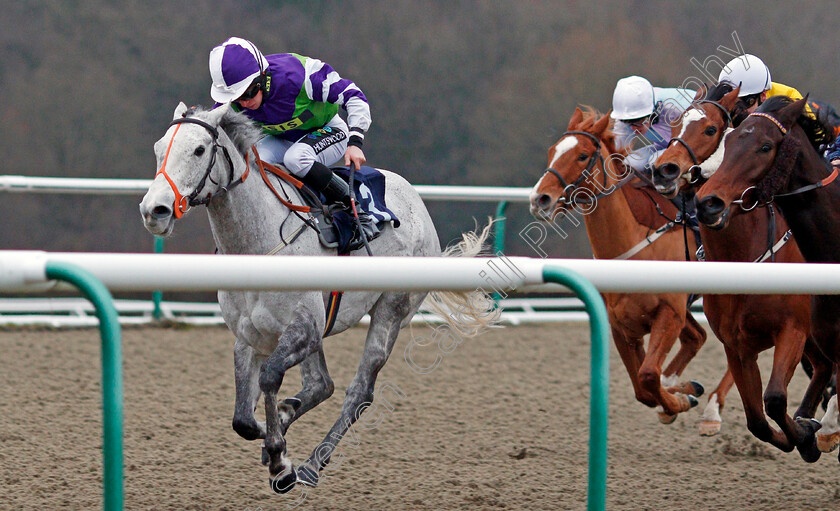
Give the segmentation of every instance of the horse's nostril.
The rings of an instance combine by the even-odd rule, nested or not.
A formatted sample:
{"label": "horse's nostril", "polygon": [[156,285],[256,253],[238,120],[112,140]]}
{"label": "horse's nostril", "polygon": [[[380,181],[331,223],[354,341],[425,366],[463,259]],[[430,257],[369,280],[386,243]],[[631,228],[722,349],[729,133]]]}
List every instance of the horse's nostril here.
{"label": "horse's nostril", "polygon": [[711,215],[718,215],[724,211],[725,207],[724,201],[716,196],[713,195],[702,198],[697,205],[699,210],[701,210],[705,213]]}
{"label": "horse's nostril", "polygon": [[537,199],[536,203],[540,208],[544,209],[548,207],[551,203],[552,201],[550,196],[546,194],[541,194]]}
{"label": "horse's nostril", "polygon": [[662,178],[669,180],[673,180],[677,178],[680,173],[680,168],[678,164],[672,163],[665,163],[657,168],[656,171]]}
{"label": "horse's nostril", "polygon": [[153,208],[152,212],[152,216],[157,219],[167,218],[172,215],[172,211],[168,206],[160,205]]}

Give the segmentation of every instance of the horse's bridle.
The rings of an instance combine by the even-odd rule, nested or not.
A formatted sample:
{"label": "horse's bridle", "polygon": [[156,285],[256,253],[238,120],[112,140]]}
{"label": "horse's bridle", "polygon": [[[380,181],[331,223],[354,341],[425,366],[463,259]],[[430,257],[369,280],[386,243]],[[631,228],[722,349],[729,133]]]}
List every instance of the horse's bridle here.
{"label": "horse's bridle", "polygon": [[[589,177],[590,172],[600,159],[602,165],[603,181],[604,189],[607,189],[607,179],[603,156],[601,154],[601,143],[598,137],[590,133],[583,131],[570,130],[563,133],[560,138],[561,139],[569,135],[583,135],[591,139],[596,147],[581,175],[571,184],[567,183],[560,173],[552,167],[546,168],[545,172],[550,173],[556,177],[563,188],[563,192],[558,198],[556,202],[563,202],[567,203],[578,202],[582,204],[590,204],[592,200],[576,200],[573,196],[575,191],[584,180]],[[606,195],[605,193],[595,194],[595,199]]]}
{"label": "horse's bridle", "polygon": [[[795,195],[821,188],[833,182],[838,176],[838,169],[835,167],[831,173],[825,178],[815,183],[807,185],[786,193],[773,195],[767,203],[761,203],[757,199],[754,204],[748,208],[744,206],[745,198],[748,192],[756,189],[758,185],[753,185],[745,189],[742,193],[739,199],[732,201],[732,204],[738,204],[745,211],[750,211],[760,206],[764,207],[771,204],[775,198]],[[747,117],[762,117],[772,122],[780,131],[784,137],[789,136],[789,132],[780,121],[768,113],[760,112],[753,112]]]}
{"label": "horse's bridle", "polygon": [[[685,178],[689,184],[696,184],[701,178],[701,169],[699,161],[695,153],[686,141],[679,137],[674,137],[669,141],[669,146],[675,142],[681,144],[687,151],[692,160],[693,165],[684,173],[680,177]],[[706,103],[711,104],[718,108],[723,114],[726,124],[721,132],[725,132],[726,128],[732,127],[732,120],[730,112],[722,105],[718,102],[704,99],[693,102],[691,106],[696,108],[701,104]]]}
{"label": "horse's bridle", "polygon": [[[171,139],[162,165],[156,175],[163,174],[175,194],[175,200],[173,206],[173,214],[177,220],[192,207],[207,204],[213,199],[225,193],[244,181],[248,177],[249,169],[247,164],[244,172],[238,179],[234,180],[234,167],[227,148],[218,143],[219,132],[217,128],[199,119],[192,117],[184,117],[171,121],[169,127],[175,125],[176,129]],[[212,136],[212,151],[209,163],[195,190],[187,196],[182,195],[173,181],[166,172],[165,168],[174,139],[180,127],[184,123],[196,124],[208,130]],[[217,149],[221,149],[228,166],[228,186],[221,187],[214,193],[208,193],[204,198],[198,198],[205,185],[208,177],[213,184],[220,186],[210,175],[216,162]]]}

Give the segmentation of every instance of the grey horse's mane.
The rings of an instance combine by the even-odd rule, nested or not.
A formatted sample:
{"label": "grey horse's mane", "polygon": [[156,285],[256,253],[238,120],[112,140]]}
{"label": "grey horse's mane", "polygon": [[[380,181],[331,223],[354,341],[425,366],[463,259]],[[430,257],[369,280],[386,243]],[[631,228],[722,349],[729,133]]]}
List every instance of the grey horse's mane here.
{"label": "grey horse's mane", "polygon": [[[222,119],[219,126],[228,136],[233,142],[240,154],[245,155],[250,148],[262,137],[262,132],[258,125],[255,123],[243,113],[229,109]],[[210,110],[200,106],[191,108],[185,113],[185,117],[194,117],[205,120]]]}

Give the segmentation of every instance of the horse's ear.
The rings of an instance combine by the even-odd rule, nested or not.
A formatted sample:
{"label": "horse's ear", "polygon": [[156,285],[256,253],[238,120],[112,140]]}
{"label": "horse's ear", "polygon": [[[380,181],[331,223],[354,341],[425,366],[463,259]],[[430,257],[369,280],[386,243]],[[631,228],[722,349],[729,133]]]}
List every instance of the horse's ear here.
{"label": "horse's ear", "polygon": [[183,102],[179,102],[179,103],[174,112],[173,116],[173,120],[183,117],[184,112],[186,112],[188,108]]}
{"label": "horse's ear", "polygon": [[695,95],[693,101],[696,101],[701,100],[706,98],[708,91],[708,89],[705,83],[699,88],[699,89]]}
{"label": "horse's ear", "polygon": [[229,111],[230,107],[230,103],[225,103],[212,110],[211,111],[208,116],[208,123],[214,126],[218,126],[225,114]]}
{"label": "horse's ear", "polygon": [[603,116],[591,127],[591,133],[599,137],[605,131],[609,124],[610,119],[609,112]]}
{"label": "horse's ear", "polygon": [[802,114],[807,103],[808,96],[807,93],[805,97],[786,106],[780,110],[777,117],[778,119],[786,129],[790,129]]}
{"label": "horse's ear", "polygon": [[728,93],[721,98],[720,103],[726,109],[731,112],[735,106],[739,99],[738,95],[740,90],[740,85]]}
{"label": "horse's ear", "polygon": [[578,125],[579,125],[582,120],[583,116],[583,111],[578,107],[576,107],[568,125],[567,130],[572,130]]}

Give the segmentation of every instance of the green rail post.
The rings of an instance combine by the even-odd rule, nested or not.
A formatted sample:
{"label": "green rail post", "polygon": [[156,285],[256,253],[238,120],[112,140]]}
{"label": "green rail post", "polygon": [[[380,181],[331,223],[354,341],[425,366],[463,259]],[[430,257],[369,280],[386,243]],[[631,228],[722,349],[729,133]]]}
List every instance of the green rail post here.
{"label": "green rail post", "polygon": [[[153,291],[152,295],[153,303],[153,319],[157,321],[161,321],[162,315],[161,305],[162,299],[162,291]],[[164,253],[164,238],[160,236],[154,236],[154,253]]]}
{"label": "green rail post", "polygon": [[108,511],[123,509],[123,453],[122,449],[123,427],[123,408],[121,350],[121,333],[118,317],[111,294],[105,286],[89,272],[75,265],[65,263],[48,261],[46,265],[46,275],[48,279],[66,281],[78,288],[94,305],[99,322],[101,341],[103,412],[103,508]]}
{"label": "green rail post", "polygon": [[543,269],[543,282],[558,283],[571,289],[584,303],[590,318],[591,348],[591,378],[589,452],[588,511],[602,511],[606,509],[607,453],[608,421],[609,359],[609,326],[606,307],[600,294],[593,284],[574,271],[558,266],[546,265]]}
{"label": "green rail post", "polygon": [[[497,205],[494,218],[494,254],[499,256],[504,254],[505,242],[505,229],[506,223],[505,212],[508,205],[508,201],[500,201]],[[501,298],[500,294],[494,291],[491,296],[494,302],[498,303]]]}
{"label": "green rail post", "polygon": [[500,201],[497,205],[494,220],[495,220],[494,227],[494,254],[504,253],[505,243],[505,233],[506,221],[505,214],[508,203],[507,201]]}

